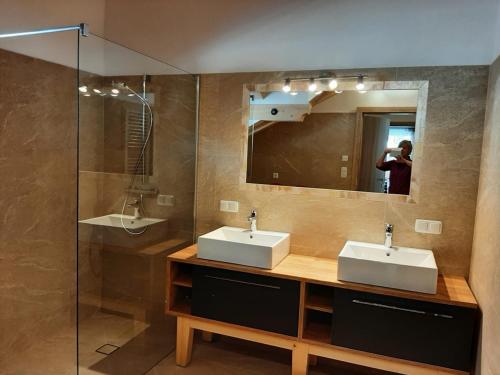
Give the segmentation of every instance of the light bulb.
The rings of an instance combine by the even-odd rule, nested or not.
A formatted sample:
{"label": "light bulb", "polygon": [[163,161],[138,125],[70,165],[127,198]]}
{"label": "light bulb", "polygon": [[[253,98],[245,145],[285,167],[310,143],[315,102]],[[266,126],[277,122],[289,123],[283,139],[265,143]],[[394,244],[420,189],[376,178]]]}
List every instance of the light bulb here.
{"label": "light bulb", "polygon": [[331,79],[329,83],[329,87],[331,90],[335,90],[337,88],[338,84],[337,80],[338,79],[335,78]]}
{"label": "light bulb", "polygon": [[289,78],[288,77],[285,81],[285,85],[284,83],[282,90],[286,93],[290,92],[291,90],[291,82]]}
{"label": "light bulb", "polygon": [[80,92],[85,93],[89,90],[88,89],[87,86],[83,85],[84,86],[80,86],[78,89]]}
{"label": "light bulb", "polygon": [[101,90],[94,88],[93,91],[94,92],[98,94],[102,93],[101,92]]}
{"label": "light bulb", "polygon": [[120,91],[118,89],[114,88],[110,91],[114,94],[119,94]]}
{"label": "light bulb", "polygon": [[364,77],[361,75],[359,75],[357,80],[356,89],[359,91],[364,90],[365,87],[364,82]]}
{"label": "light bulb", "polygon": [[311,92],[315,92],[317,88],[317,84],[315,82],[314,78],[311,78],[309,82],[308,89]]}
{"label": "light bulb", "polygon": [[290,95],[294,96],[298,95],[298,92],[291,92]]}

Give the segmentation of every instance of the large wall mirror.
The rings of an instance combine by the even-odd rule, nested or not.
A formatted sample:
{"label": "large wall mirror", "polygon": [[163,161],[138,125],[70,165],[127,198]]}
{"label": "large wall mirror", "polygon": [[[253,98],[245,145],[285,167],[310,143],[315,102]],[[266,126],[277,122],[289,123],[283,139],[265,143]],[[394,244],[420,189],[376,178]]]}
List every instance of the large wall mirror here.
{"label": "large wall mirror", "polygon": [[313,91],[304,83],[296,83],[294,89],[283,90],[283,85],[276,84],[246,86],[244,124],[246,128],[246,183],[257,184],[356,191],[410,195],[411,181],[415,181],[413,162],[419,157],[416,145],[420,142],[425,107],[423,82],[371,82],[365,90],[356,89],[355,82],[333,90],[317,88]]}

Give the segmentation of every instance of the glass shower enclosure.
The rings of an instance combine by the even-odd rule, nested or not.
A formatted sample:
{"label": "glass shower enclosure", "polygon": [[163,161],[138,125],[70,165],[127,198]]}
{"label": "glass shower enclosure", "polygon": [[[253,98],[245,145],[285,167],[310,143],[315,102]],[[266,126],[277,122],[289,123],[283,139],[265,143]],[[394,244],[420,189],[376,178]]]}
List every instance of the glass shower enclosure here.
{"label": "glass shower enclosure", "polygon": [[175,349],[175,320],[164,315],[167,254],[193,243],[194,229],[198,91],[198,77],[162,62],[92,34],[84,24],[66,27],[0,35],[0,173],[3,180],[0,186],[0,322],[0,371],[1,375],[76,374],[145,374]]}
{"label": "glass shower enclosure", "polygon": [[79,366],[80,374],[143,374],[175,349],[175,320],[164,313],[165,299],[166,255],[194,242],[194,197],[196,160],[197,76],[91,34],[80,39],[79,60],[79,119],[78,278]]}

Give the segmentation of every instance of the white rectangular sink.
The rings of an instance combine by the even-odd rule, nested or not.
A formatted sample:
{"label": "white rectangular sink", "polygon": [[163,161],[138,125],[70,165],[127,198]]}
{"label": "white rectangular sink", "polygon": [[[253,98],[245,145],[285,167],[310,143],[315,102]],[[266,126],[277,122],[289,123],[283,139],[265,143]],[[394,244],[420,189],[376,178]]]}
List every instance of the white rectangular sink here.
{"label": "white rectangular sink", "polygon": [[383,245],[351,241],[347,241],[338,258],[338,273],[337,277],[339,280],[366,284],[425,293],[436,294],[438,271],[433,253],[429,250],[400,247],[387,248]]}
{"label": "white rectangular sink", "polygon": [[289,254],[290,240],[290,236],[288,233],[265,231],[257,231],[251,232],[246,229],[225,226],[199,237],[198,240],[198,257],[204,259],[226,262],[261,268],[272,269],[284,259]]}
{"label": "white rectangular sink", "polygon": [[166,221],[166,219],[160,219],[143,217],[141,218],[135,218],[129,215],[113,214],[78,221],[81,223],[94,225],[101,226],[111,227],[122,228],[122,225],[129,229],[140,229],[155,224]]}

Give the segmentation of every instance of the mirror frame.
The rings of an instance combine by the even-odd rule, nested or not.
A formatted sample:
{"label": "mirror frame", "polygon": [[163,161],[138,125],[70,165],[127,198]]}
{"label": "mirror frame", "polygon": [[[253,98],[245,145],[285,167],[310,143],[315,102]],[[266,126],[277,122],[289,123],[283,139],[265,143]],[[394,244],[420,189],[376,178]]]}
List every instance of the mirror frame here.
{"label": "mirror frame", "polygon": [[[248,123],[250,115],[250,92],[255,91],[281,91],[282,83],[248,84],[243,85],[242,106],[242,120],[240,126],[241,141],[240,146],[240,165],[239,186],[240,190],[268,192],[286,192],[286,193],[337,198],[362,199],[380,201],[387,201],[403,203],[417,203],[419,197],[421,177],[425,127],[426,119],[429,81],[365,81],[366,90],[418,90],[416,111],[415,136],[415,143],[413,147],[413,160],[410,190],[409,195],[404,195],[358,191],[317,188],[276,185],[251,183],[247,183],[248,133]],[[342,88],[346,90],[355,90],[355,82],[345,82]],[[356,125],[358,129],[359,118],[363,108],[358,107]],[[297,91],[307,91],[307,82],[303,82],[303,87],[299,86]]]}

